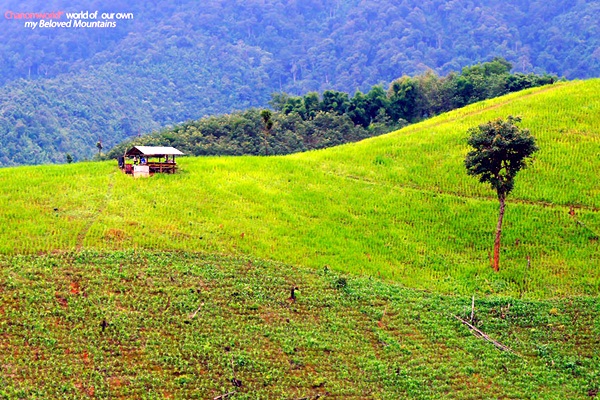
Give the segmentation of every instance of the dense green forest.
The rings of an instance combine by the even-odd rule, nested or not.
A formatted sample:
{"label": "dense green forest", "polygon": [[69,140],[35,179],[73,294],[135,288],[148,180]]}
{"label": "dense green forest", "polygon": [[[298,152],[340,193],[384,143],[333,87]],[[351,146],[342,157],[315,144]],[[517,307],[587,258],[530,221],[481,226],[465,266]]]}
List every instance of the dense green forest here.
{"label": "dense green forest", "polygon": [[66,153],[72,153],[76,160],[91,157],[99,139],[107,149],[124,139],[184,121],[210,115],[266,106],[273,91],[297,95],[328,90],[348,92],[367,91],[375,85],[389,82],[403,75],[416,76],[430,70],[442,76],[472,64],[502,57],[513,64],[515,72],[559,75],[568,78],[582,78],[600,75],[599,3],[590,1],[561,1],[481,0],[465,2],[453,1],[381,1],[335,0],[323,2],[286,0],[214,1],[138,2],[112,1],[110,6],[98,1],[28,1],[26,7],[19,0],[5,0],[2,12],[67,11],[133,12],[135,19],[119,22],[115,29],[25,29],[21,20],[0,19],[0,165],[64,162]]}
{"label": "dense green forest", "polygon": [[510,74],[512,65],[502,58],[465,68],[459,73],[452,73],[444,77],[439,77],[431,71],[415,77],[404,76],[392,82],[386,92],[381,84],[374,86],[366,94],[358,91],[351,97],[345,92],[326,90],[321,96],[316,92],[310,92],[302,96],[293,96],[283,93],[274,94],[270,104],[276,111],[252,109],[246,111],[209,117],[185,123],[124,142],[112,148],[106,157],[116,158],[133,145],[156,145],[175,146],[188,154],[199,155],[257,155],[284,154],[328,147],[355,141],[385,133],[408,124],[472,103],[533,87],[555,83],[557,78],[547,75],[540,76],[533,74]]}

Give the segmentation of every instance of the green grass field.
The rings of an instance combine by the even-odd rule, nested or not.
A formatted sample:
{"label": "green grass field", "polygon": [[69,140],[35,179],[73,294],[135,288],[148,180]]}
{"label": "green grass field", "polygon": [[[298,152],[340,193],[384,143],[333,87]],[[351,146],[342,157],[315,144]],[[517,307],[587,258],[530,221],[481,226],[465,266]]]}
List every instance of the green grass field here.
{"label": "green grass field", "polygon": [[[282,157],[241,157],[181,158],[181,173],[175,176],[156,176],[147,180],[135,180],[118,172],[114,162],[0,169],[0,217],[4,221],[0,237],[0,253],[19,254],[86,249],[127,249],[178,250],[252,256],[291,264],[385,277],[411,287],[459,294],[499,294],[532,298],[546,298],[565,295],[597,295],[600,291],[599,249],[600,237],[600,95],[600,80],[561,84],[514,94],[452,112],[388,135],[336,148]],[[495,275],[488,266],[498,206],[491,189],[466,174],[462,161],[467,151],[465,140],[467,128],[497,117],[521,114],[523,123],[538,139],[540,149],[532,166],[519,174],[514,193],[509,197],[504,229],[501,272]],[[574,206],[575,216],[569,215],[569,207]]]}
{"label": "green grass field", "polygon": [[[280,157],[216,157],[179,159],[181,173],[136,180],[119,172],[115,162],[87,163],[0,169],[0,363],[0,398],[211,398],[234,392],[231,398],[315,399],[319,396],[338,398],[548,398],[594,398],[600,391],[600,179],[600,80],[570,82],[531,90],[469,106],[380,137],[325,150]],[[489,264],[498,207],[493,191],[465,173],[466,129],[507,114],[521,116],[541,147],[532,165],[517,176],[516,188],[507,201],[500,272],[494,273]],[[515,351],[503,352],[473,334],[453,316],[470,320],[472,295],[476,298],[473,325]],[[299,287],[297,301],[288,301],[291,287]]]}

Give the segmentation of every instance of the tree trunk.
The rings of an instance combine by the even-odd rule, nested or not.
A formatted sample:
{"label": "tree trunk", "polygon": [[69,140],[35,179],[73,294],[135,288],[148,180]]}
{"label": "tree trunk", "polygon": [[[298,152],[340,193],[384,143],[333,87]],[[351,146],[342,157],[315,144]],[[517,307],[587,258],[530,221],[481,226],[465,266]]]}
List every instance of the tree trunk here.
{"label": "tree trunk", "polygon": [[267,156],[269,155],[268,146],[268,131],[266,130],[264,131],[263,142],[264,140],[265,155]]}
{"label": "tree trunk", "polygon": [[499,214],[494,245],[494,271],[498,272],[499,268],[501,240],[501,235],[503,218],[505,209],[505,195],[500,195],[498,196],[500,204],[499,209]]}

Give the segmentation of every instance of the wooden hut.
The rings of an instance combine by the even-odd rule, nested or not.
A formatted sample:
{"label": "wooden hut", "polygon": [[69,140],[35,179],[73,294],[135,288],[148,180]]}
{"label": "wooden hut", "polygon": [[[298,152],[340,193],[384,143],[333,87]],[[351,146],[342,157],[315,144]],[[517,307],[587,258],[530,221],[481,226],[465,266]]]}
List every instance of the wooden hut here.
{"label": "wooden hut", "polygon": [[185,154],[172,147],[139,146],[135,146],[125,152],[124,156],[119,158],[119,166],[126,174],[131,174],[135,177],[144,176],[149,176],[155,173],[175,173],[177,169],[176,156]]}

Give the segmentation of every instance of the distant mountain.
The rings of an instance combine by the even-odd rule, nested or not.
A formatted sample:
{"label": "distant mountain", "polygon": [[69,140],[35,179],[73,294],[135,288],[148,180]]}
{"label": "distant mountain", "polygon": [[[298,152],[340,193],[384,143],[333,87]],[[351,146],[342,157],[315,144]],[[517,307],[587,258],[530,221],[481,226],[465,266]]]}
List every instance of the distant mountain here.
{"label": "distant mountain", "polygon": [[[507,58],[518,72],[552,73],[569,78],[600,76],[600,3],[589,1],[536,0],[416,1],[339,1],[294,0],[202,1],[181,0],[170,3],[155,1],[112,1],[110,7],[99,1],[28,1],[5,0],[0,22],[0,165],[64,162],[67,152],[77,160],[92,157],[99,139],[106,150],[126,138],[191,119],[236,110],[266,106],[272,92],[282,91],[295,94],[331,89],[349,92],[368,90],[372,85],[432,69],[442,75],[497,56]],[[97,19],[104,22],[102,13],[130,13],[134,19],[117,20],[114,28],[25,28],[28,13],[98,11]],[[55,22],[69,22],[64,12]]]}

